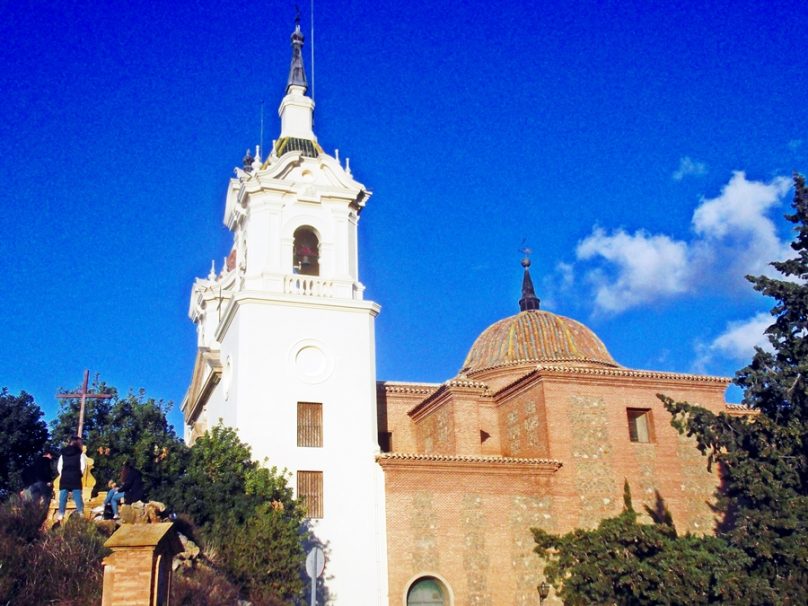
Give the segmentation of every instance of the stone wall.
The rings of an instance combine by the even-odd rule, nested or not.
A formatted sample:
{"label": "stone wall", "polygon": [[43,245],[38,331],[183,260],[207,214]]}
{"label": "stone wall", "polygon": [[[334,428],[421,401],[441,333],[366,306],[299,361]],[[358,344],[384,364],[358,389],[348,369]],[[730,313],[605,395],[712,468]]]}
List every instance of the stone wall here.
{"label": "stone wall", "polygon": [[410,584],[421,576],[435,576],[444,580],[451,589],[455,605],[466,604],[476,606],[535,605],[542,563],[533,551],[532,526],[555,529],[555,518],[549,493],[549,472],[524,465],[503,470],[484,470],[484,464],[462,463],[438,465],[425,462],[417,465],[396,467],[384,465],[386,481],[390,604],[400,605]]}
{"label": "stone wall", "polygon": [[612,447],[609,432],[608,418],[604,399],[599,397],[570,396],[569,401],[568,416],[575,442],[571,446],[572,458],[575,464],[575,485],[580,507],[577,527],[588,528],[595,527],[597,521],[615,512],[615,471],[612,459]]}

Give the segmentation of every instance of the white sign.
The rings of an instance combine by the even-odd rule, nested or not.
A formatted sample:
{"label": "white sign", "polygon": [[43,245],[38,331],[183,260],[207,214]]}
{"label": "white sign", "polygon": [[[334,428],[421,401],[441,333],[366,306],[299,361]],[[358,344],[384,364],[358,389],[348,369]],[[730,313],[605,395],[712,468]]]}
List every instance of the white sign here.
{"label": "white sign", "polygon": [[306,571],[309,577],[313,579],[320,577],[322,575],[324,568],[324,553],[322,549],[318,547],[314,547],[309,552],[306,559]]}
{"label": "white sign", "polygon": [[322,549],[318,547],[314,547],[309,552],[306,559],[306,571],[311,580],[310,601],[310,606],[316,606],[316,579],[322,575],[324,568],[324,553]]}

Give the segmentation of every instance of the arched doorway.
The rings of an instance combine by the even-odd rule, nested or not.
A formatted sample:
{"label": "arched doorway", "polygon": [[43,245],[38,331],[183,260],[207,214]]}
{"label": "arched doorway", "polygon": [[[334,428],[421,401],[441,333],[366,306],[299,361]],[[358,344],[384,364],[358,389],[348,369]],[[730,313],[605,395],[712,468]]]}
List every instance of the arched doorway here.
{"label": "arched doorway", "polygon": [[441,582],[437,579],[433,577],[423,577],[414,581],[407,594],[407,599],[406,606],[449,606],[447,593]]}

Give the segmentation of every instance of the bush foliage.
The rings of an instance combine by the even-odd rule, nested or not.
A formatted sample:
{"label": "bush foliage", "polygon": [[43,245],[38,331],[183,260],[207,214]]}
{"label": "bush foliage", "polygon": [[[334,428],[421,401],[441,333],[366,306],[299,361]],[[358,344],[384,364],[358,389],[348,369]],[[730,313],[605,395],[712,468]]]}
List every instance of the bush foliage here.
{"label": "bush foliage", "polygon": [[102,560],[110,552],[102,545],[109,536],[104,529],[76,515],[72,516],[62,525],[46,530],[42,527],[47,507],[11,498],[0,504],[0,604],[57,604],[65,606],[97,606],[101,599],[103,574]]}

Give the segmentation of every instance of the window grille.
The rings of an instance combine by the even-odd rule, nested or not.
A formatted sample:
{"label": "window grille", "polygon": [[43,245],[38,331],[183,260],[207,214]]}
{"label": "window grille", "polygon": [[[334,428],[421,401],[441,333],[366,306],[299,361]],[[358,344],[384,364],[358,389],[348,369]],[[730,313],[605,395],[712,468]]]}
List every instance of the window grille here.
{"label": "window grille", "polygon": [[307,517],[312,518],[323,518],[323,473],[319,471],[297,471],[297,496],[305,508]]}
{"label": "window grille", "polygon": [[323,428],[322,403],[298,402],[297,407],[297,447],[323,447]]}

